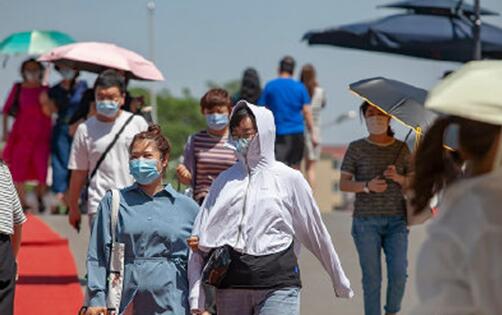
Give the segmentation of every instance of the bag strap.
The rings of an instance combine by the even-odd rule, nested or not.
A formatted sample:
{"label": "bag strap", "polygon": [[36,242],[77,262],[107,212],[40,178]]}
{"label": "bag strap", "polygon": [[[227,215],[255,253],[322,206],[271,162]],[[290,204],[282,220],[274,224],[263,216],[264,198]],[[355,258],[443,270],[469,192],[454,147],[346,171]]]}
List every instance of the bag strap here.
{"label": "bag strap", "polygon": [[14,86],[15,91],[14,92],[14,97],[12,103],[10,112],[16,114],[19,109],[19,103],[20,95],[22,88],[22,84],[21,82],[17,82]]}
{"label": "bag strap", "polygon": [[121,128],[116,134],[112,141],[111,142],[100,157],[96,164],[95,168],[93,170],[88,178],[88,183],[95,175],[99,167],[105,158],[107,154],[111,149],[118,139],[121,134],[129,123],[131,122],[135,115],[133,113],[127,120]]}
{"label": "bag strap", "polygon": [[116,229],[117,225],[119,208],[120,204],[120,193],[117,189],[113,189],[111,190],[112,196],[111,219],[111,231],[112,243],[116,241]]}

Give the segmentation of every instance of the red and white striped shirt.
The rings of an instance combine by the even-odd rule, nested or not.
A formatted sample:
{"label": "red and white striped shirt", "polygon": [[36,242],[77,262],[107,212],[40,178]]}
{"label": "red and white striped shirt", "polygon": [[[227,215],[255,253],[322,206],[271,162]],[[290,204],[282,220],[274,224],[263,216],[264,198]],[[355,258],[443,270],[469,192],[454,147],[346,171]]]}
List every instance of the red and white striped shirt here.
{"label": "red and white striped shirt", "polygon": [[231,149],[224,146],[228,140],[228,136],[220,137],[212,136],[205,130],[192,135],[189,139],[185,147],[184,156],[184,163],[191,173],[193,179],[192,181],[193,195],[194,200],[200,203],[204,200],[214,180],[219,174],[235,164],[236,160],[235,152]]}

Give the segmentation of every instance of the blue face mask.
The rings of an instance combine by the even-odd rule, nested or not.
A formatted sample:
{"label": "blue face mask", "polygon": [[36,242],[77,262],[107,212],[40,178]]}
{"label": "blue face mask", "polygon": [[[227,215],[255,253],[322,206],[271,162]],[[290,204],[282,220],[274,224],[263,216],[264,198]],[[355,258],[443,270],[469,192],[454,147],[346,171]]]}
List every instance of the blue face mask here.
{"label": "blue face mask", "polygon": [[109,118],[114,118],[119,110],[119,106],[118,102],[113,101],[109,100],[106,100],[102,101],[97,101],[96,104],[96,109],[98,113]]}
{"label": "blue face mask", "polygon": [[234,147],[235,147],[236,151],[240,153],[245,156],[247,153],[249,147],[250,141],[250,140],[245,138],[241,138],[235,139],[231,138],[229,141],[230,144]]}
{"label": "blue face mask", "polygon": [[129,161],[129,165],[130,173],[138,183],[142,185],[146,185],[151,183],[155,180],[160,177],[160,173],[157,168],[158,160],[154,159],[134,159]]}
{"label": "blue face mask", "polygon": [[228,126],[229,120],[228,115],[224,114],[208,114],[206,115],[205,115],[208,128],[214,130],[222,130]]}

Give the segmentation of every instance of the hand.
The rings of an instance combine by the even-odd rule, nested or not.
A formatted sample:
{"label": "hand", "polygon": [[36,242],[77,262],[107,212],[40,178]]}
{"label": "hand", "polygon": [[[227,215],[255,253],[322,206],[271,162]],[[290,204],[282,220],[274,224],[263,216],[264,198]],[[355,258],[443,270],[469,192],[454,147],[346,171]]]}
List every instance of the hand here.
{"label": "hand", "polygon": [[403,186],[405,177],[399,174],[398,173],[395,165],[389,165],[384,173],[384,176],[388,179],[390,179],[399,184],[402,186]]}
{"label": "hand", "polygon": [[88,307],[85,313],[85,315],[106,315],[108,314],[107,309],[106,307]]}
{"label": "hand", "polygon": [[191,312],[192,315],[211,315],[210,313],[204,310],[198,309],[192,309]]}
{"label": "hand", "polygon": [[313,132],[310,133],[311,137],[311,141],[313,146],[316,147],[319,145],[318,139],[316,134]]}
{"label": "hand", "polygon": [[80,209],[77,208],[79,207],[74,207],[70,206],[69,215],[69,222],[71,226],[72,226],[78,231],[80,230],[81,214]]}
{"label": "hand", "polygon": [[197,236],[191,235],[187,240],[188,245],[192,250],[193,251],[197,250],[198,248],[199,241],[199,237]]}
{"label": "hand", "polygon": [[371,192],[381,193],[386,191],[388,185],[384,179],[379,179],[379,177],[375,177],[375,178],[368,182],[368,187]]}
{"label": "hand", "polygon": [[192,180],[192,176],[190,172],[186,167],[184,164],[179,164],[177,168],[176,169],[177,175],[180,182],[185,185],[190,185]]}

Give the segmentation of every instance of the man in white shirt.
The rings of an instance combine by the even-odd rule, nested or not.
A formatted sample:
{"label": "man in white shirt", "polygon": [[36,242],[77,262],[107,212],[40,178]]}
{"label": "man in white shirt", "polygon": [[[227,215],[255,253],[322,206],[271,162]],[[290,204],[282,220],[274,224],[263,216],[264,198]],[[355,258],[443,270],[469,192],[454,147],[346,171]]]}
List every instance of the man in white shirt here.
{"label": "man in white shirt", "polygon": [[[140,116],[131,116],[132,114],[121,109],[124,103],[126,90],[124,78],[113,70],[106,70],[97,77],[94,87],[96,104],[96,116],[90,118],[80,125],[75,134],[72,146],[68,168],[72,170],[71,174],[69,192],[69,204],[70,210],[69,221],[72,226],[79,230],[81,215],[79,204],[80,193],[89,178],[88,197],[87,204],[90,229],[99,204],[108,189],[119,189],[131,185],[134,181],[128,170],[129,156],[128,149],[134,135],[147,129],[149,124]],[[95,175],[91,176],[99,160],[123,126],[125,127],[96,170]]]}

